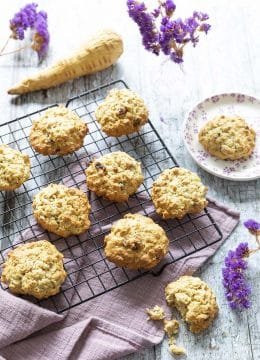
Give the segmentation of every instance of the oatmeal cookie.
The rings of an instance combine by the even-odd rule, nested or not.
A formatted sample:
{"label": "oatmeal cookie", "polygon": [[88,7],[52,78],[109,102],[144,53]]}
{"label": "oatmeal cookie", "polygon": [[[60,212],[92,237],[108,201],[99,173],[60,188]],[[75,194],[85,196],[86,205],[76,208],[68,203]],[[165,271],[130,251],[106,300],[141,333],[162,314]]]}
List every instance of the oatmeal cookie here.
{"label": "oatmeal cookie", "polygon": [[21,186],[30,176],[30,160],[28,155],[24,154],[17,150],[13,149],[7,145],[2,144],[0,147],[0,190],[13,190]]}
{"label": "oatmeal cookie", "polygon": [[9,286],[10,292],[17,294],[32,295],[38,299],[48,298],[48,297],[56,294],[60,291],[60,287],[66,277],[66,273],[63,266],[63,256],[47,239],[35,242],[27,243],[19,246],[8,253],[7,259],[3,266],[1,281]]}
{"label": "oatmeal cookie", "polygon": [[248,125],[244,119],[238,116],[218,116],[205,124],[199,133],[199,141],[210,154],[222,160],[230,160],[247,159],[252,153],[255,146],[255,141],[256,135],[254,130]]}
{"label": "oatmeal cookie", "polygon": [[143,100],[135,93],[127,89],[117,90],[119,89],[112,89],[109,93],[103,103],[100,104],[95,113],[96,119],[100,124],[102,129],[107,135],[112,136],[118,137],[124,135],[130,134],[138,131],[148,120],[148,111],[145,105]]}
{"label": "oatmeal cookie", "polygon": [[127,201],[130,195],[132,195],[136,191],[143,181],[143,177],[140,163],[124,152],[117,151],[107,154],[93,161],[88,167],[86,171],[87,183],[88,188],[93,191],[99,196],[102,196],[112,201],[122,202],[123,201]]}
{"label": "oatmeal cookie", "polygon": [[158,178],[153,184],[152,191],[152,199],[156,209],[157,213],[165,219],[172,218],[182,219],[187,213],[194,214],[201,212],[207,205],[207,201],[205,197],[207,189],[201,182],[201,181],[197,174],[183,168],[177,168],[168,169],[162,172]]}
{"label": "oatmeal cookie", "polygon": [[69,188],[63,185],[57,184],[51,184],[42,190],[34,197],[33,204],[33,212],[36,219],[43,228],[62,237],[66,237],[83,233],[90,227],[89,215],[90,209],[90,205],[86,195],[83,191],[75,188]]}
{"label": "oatmeal cookie", "polygon": [[198,333],[209,327],[218,313],[218,307],[214,293],[206,283],[197,277],[187,276],[181,276],[178,280],[168,284],[165,290],[166,300],[169,306],[175,307],[180,312],[182,317],[188,324],[190,330],[194,333]]}
{"label": "oatmeal cookie", "polygon": [[168,250],[169,241],[163,229],[148,217],[138,214],[126,214],[123,218],[119,220],[112,226],[111,231],[104,239],[104,251],[107,258],[110,261],[121,267],[126,267],[130,269],[149,269],[157,265],[166,254]]}
{"label": "oatmeal cookie", "polygon": [[84,121],[81,120],[76,113],[70,110],[64,106],[60,105],[60,106],[51,108],[45,111],[43,115],[38,119],[34,121],[30,133],[30,142],[32,147],[38,152],[44,155],[64,155],[69,154],[79,149],[83,146],[84,138],[88,131],[88,128]]}

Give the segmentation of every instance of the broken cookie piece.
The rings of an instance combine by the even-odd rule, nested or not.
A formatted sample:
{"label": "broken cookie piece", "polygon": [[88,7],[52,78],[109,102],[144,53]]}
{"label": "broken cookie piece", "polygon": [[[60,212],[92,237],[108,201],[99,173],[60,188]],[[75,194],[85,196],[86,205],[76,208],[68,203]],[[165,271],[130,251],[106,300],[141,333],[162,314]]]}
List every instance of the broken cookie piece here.
{"label": "broken cookie piece", "polygon": [[153,320],[157,321],[162,320],[165,318],[165,313],[163,308],[157,305],[153,306],[155,307],[148,309],[147,307],[146,311],[148,315],[148,320]]}
{"label": "broken cookie piece", "polygon": [[172,355],[182,355],[186,354],[186,353],[185,349],[181,347],[176,345],[174,336],[170,337],[169,342],[169,350]]}
{"label": "broken cookie piece", "polygon": [[175,319],[171,319],[173,320],[164,320],[164,330],[168,337],[170,337],[177,334],[179,330],[179,322]]}
{"label": "broken cookie piece", "polygon": [[218,307],[214,293],[207,284],[197,277],[187,276],[181,276],[178,280],[168,284],[165,290],[166,299],[169,306],[175,307],[181,314],[182,318],[186,321],[189,326],[190,331],[194,333],[199,333],[209,327],[218,313]]}

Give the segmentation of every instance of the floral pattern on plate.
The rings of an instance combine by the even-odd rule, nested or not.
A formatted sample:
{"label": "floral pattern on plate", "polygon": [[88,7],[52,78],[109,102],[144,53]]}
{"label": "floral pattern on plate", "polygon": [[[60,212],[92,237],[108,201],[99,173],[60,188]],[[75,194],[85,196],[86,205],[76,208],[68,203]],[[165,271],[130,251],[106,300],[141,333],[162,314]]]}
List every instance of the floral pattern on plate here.
{"label": "floral pattern on plate", "polygon": [[[206,99],[194,107],[188,114],[185,119],[183,132],[184,142],[192,158],[205,170],[212,174],[222,178],[238,181],[245,181],[260,178],[260,101],[254,97],[238,93],[225,94],[215,95]],[[206,152],[198,140],[198,134],[203,125],[217,115],[224,115],[229,116],[234,115],[238,115],[244,118],[248,124],[252,126],[256,133],[256,146],[250,158],[246,160],[240,160],[230,161],[218,159]]]}

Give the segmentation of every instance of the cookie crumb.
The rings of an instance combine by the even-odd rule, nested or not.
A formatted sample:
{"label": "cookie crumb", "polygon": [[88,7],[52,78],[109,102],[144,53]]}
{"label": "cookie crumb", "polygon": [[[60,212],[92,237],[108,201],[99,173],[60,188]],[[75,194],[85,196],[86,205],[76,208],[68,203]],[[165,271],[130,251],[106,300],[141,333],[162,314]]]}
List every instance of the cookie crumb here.
{"label": "cookie crumb", "polygon": [[163,320],[165,317],[165,313],[163,308],[157,305],[153,306],[155,307],[148,309],[147,307],[146,311],[148,315],[147,321],[148,320],[152,320],[156,321]]}
{"label": "cookie crumb", "polygon": [[171,319],[173,320],[164,320],[164,330],[168,337],[172,337],[170,336],[174,335],[178,334],[179,330],[179,322],[175,319]]}
{"label": "cookie crumb", "polygon": [[185,355],[186,353],[185,349],[182,347],[176,345],[176,342],[174,336],[171,336],[169,339],[169,350],[172,355]]}

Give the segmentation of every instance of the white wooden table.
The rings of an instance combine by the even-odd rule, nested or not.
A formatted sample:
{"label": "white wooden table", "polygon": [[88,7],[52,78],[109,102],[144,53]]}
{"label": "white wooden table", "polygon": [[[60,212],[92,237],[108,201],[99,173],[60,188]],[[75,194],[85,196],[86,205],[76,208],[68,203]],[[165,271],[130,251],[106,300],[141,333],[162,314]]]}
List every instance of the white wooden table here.
{"label": "white wooden table", "polygon": [[[245,183],[231,182],[213,177],[197,167],[185,150],[181,136],[182,123],[186,112],[195,103],[211,94],[230,91],[239,91],[260,97],[260,40],[259,2],[211,0],[186,0],[184,6],[182,0],[176,0],[180,13],[188,15],[195,9],[209,12],[211,19],[212,29],[206,40],[203,36],[200,43],[196,49],[189,48],[186,53],[183,71],[175,64],[147,53],[142,47],[137,27],[128,17],[124,0],[63,1],[39,0],[40,7],[48,12],[51,35],[51,46],[48,57],[40,67],[43,67],[75,48],[93,31],[106,26],[114,28],[122,34],[125,44],[125,52],[117,65],[101,73],[87,77],[45,92],[40,92],[17,98],[8,96],[6,90],[13,83],[38,69],[37,57],[30,49],[21,53],[0,58],[0,124],[55,102],[62,102],[71,96],[115,79],[123,78],[130,87],[141,94],[149,106],[151,119],[180,165],[198,172],[209,188],[210,195],[230,206],[241,211],[241,221],[251,217],[260,219],[260,180]],[[253,307],[240,315],[230,311],[224,298],[221,282],[221,269],[226,251],[249,237],[247,231],[240,225],[232,236],[200,272],[200,276],[211,284],[216,293],[220,307],[220,315],[210,331],[199,336],[194,336],[183,327],[178,342],[185,347],[190,360],[243,360],[260,359],[260,281],[259,254],[250,259],[248,274],[253,286]],[[0,26],[0,46],[8,37],[8,19],[26,2],[18,0],[1,1],[0,8],[1,19]],[[124,359],[132,360],[143,359],[148,360],[171,359],[166,342],[141,354],[131,355]],[[10,50],[14,49],[17,44],[10,44]]]}

